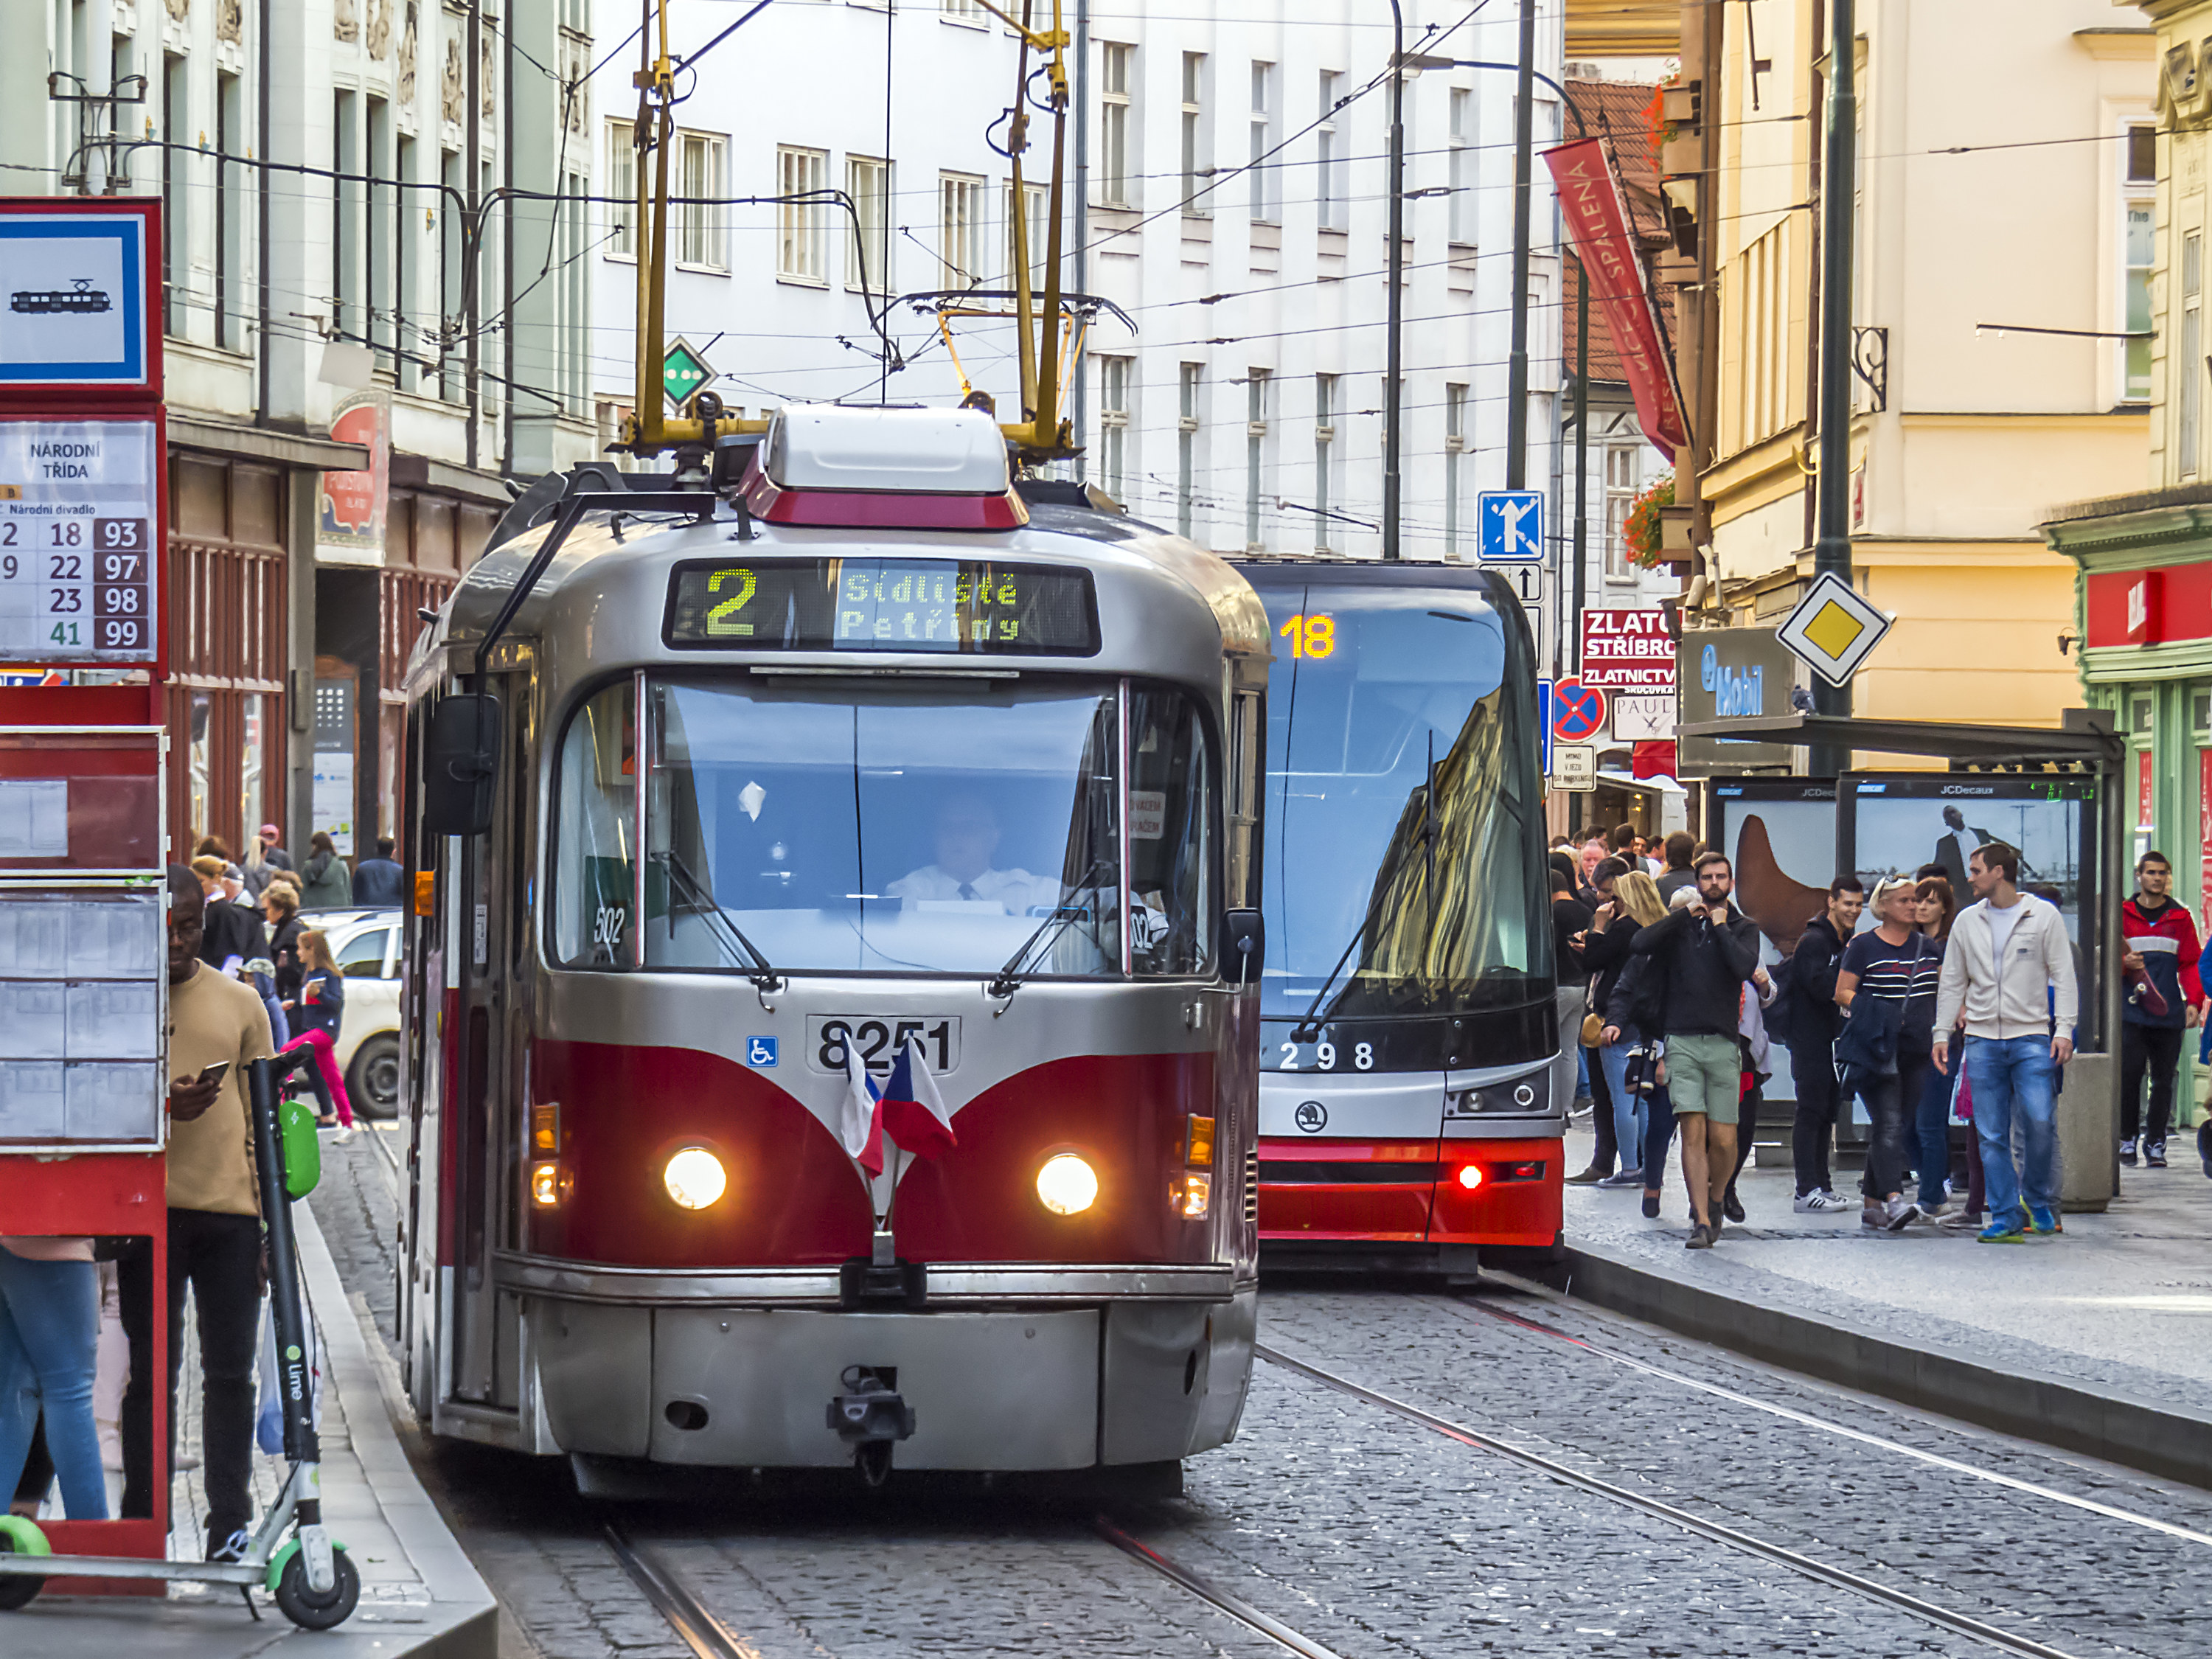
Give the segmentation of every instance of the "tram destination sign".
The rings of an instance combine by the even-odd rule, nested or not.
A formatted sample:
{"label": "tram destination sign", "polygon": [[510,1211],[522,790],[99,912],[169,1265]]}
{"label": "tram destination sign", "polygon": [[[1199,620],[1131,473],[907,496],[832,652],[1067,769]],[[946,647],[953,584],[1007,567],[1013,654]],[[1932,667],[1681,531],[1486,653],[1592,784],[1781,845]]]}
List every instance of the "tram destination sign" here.
{"label": "tram destination sign", "polygon": [[783,560],[694,560],[678,564],[672,575],[663,636],[671,647],[760,651],[940,653],[964,654],[1090,656],[1101,647],[1097,607],[1091,574],[1079,569],[987,561],[849,557]]}
{"label": "tram destination sign", "polygon": [[155,537],[159,525],[159,446],[152,420],[0,422],[0,661],[33,664],[149,663],[156,659]]}

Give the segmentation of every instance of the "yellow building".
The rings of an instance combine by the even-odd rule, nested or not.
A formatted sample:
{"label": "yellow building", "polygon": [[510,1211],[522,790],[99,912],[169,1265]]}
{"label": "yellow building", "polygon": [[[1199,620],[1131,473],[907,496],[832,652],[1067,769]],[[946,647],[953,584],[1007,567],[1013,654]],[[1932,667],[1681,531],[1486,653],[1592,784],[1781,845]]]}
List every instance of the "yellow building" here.
{"label": "yellow building", "polygon": [[[2139,486],[2148,465],[2150,341],[2112,337],[2148,327],[2155,42],[2140,12],[2102,0],[2015,0],[2001,9],[1860,1],[1851,506],[1855,581],[1898,625],[1855,678],[1855,711],[1867,715],[2051,725],[2082,696],[2069,646],[2075,617],[2072,568],[2050,555],[2036,527],[2054,504]],[[1668,100],[1674,131],[1662,153],[1681,250],[1662,274],[1676,281],[1680,376],[1696,440],[1692,471],[1697,573],[1686,603],[1690,627],[1778,624],[1811,580],[1815,482],[1821,147],[1826,98],[1825,10],[1813,0],[1753,0],[1723,7],[1692,2],[1681,7],[1683,84]]]}

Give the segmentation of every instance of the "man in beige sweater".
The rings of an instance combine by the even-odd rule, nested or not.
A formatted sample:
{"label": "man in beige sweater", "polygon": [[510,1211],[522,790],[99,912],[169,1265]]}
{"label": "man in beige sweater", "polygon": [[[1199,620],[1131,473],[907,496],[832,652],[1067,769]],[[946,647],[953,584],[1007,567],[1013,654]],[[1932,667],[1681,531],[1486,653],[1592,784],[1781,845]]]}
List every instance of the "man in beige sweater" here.
{"label": "man in beige sweater", "polygon": [[[173,866],[168,872],[169,1089],[170,1133],[167,1157],[167,1310],[170,1442],[173,1453],[185,1291],[194,1294],[203,1374],[202,1430],[209,1559],[240,1559],[248,1541],[252,1515],[249,1488],[263,1245],[246,1085],[247,1063],[273,1054],[268,1015],[253,988],[201,963],[204,893],[191,870]],[[126,1516],[151,1514],[150,1344],[135,1340],[124,1412]],[[124,1305],[147,1306],[151,1263],[143,1256],[122,1262]]]}

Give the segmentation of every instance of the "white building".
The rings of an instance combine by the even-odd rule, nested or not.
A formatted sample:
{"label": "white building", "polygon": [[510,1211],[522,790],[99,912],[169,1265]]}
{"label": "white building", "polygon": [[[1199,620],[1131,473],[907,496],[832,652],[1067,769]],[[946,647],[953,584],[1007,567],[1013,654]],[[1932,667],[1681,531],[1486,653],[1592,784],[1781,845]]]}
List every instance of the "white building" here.
{"label": "white building", "polygon": [[[1065,18],[1075,38],[1065,281],[1121,307],[1136,331],[1104,315],[1089,334],[1071,392],[1084,475],[1140,514],[1219,550],[1380,551],[1391,14],[1345,0],[1287,0],[1273,19],[1181,0],[1155,18],[1139,3],[1099,14],[1071,3]],[[1011,334],[1003,324],[956,324],[957,364],[932,319],[900,307],[882,320],[897,356],[887,373],[872,318],[884,293],[1010,286],[1010,174],[1000,112],[1013,100],[1018,40],[971,0],[930,0],[893,11],[853,0],[781,0],[699,59],[672,173],[676,194],[720,200],[842,188],[855,200],[862,237],[834,204],[678,208],[668,325],[707,358],[726,404],[755,414],[789,401],[836,397],[944,404],[979,386],[1011,417],[1018,401]],[[1504,483],[1516,88],[1511,71],[1458,69],[1407,77],[1402,543],[1409,558],[1473,557],[1474,494]],[[1553,481],[1559,332],[1556,215],[1540,162],[1534,182],[1528,480],[1540,489]],[[607,435],[630,401],[634,287],[627,213],[614,209],[599,230],[592,384]],[[1503,63],[1517,54],[1516,10],[1407,0],[1407,51]],[[599,70],[604,192],[622,195],[634,176],[623,85],[635,49]],[[1033,111],[1025,167],[1034,260],[1042,264],[1051,123]],[[737,15],[732,6],[678,0],[678,52],[696,52]],[[1561,73],[1562,13],[1548,4],[1540,22],[1538,69]],[[1540,149],[1561,131],[1558,100],[1543,91],[1534,114]]]}

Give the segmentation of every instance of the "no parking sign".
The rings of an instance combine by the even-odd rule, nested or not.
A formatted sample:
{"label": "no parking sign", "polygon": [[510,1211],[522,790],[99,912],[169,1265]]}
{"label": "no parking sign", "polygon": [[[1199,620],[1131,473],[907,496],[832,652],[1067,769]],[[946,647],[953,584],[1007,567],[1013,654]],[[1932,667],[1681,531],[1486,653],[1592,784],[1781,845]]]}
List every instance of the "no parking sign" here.
{"label": "no parking sign", "polygon": [[1552,702],[1553,714],[1551,731],[1555,742],[1565,744],[1583,744],[1597,742],[1606,726],[1608,702],[1602,689],[1586,685],[1577,678],[1559,678],[1553,688]]}

